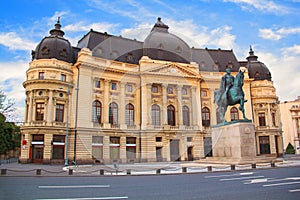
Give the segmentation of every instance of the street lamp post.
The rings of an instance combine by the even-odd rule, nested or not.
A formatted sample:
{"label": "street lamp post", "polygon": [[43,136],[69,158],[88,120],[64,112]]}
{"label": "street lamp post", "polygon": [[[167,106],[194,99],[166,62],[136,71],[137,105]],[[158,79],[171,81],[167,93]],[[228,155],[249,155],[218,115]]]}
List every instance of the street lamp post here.
{"label": "street lamp post", "polygon": [[68,127],[69,123],[69,106],[70,90],[70,84],[68,84],[67,97],[67,109],[66,124],[66,139],[65,137],[66,143],[65,141],[66,146],[65,151],[66,149],[65,158],[65,166],[68,166],[68,139],[69,125]]}

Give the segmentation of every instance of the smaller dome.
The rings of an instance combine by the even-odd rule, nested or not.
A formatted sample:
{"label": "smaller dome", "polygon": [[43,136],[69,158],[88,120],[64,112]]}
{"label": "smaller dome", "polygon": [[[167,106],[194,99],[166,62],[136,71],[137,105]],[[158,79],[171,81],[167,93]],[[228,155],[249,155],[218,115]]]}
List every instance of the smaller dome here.
{"label": "smaller dome", "polygon": [[249,78],[253,78],[255,80],[267,80],[271,81],[272,79],[271,74],[269,70],[265,64],[257,60],[258,57],[255,54],[254,56],[254,51],[253,51],[251,46],[250,45],[250,50],[249,55],[247,58],[248,61],[247,66],[248,71],[249,75]]}
{"label": "smaller dome", "polygon": [[41,42],[37,45],[36,49],[32,53],[32,58],[35,59],[47,59],[56,58],[56,59],[68,62],[72,62],[72,49],[71,45],[69,41],[62,36],[64,36],[64,32],[60,29],[61,27],[60,22],[60,18],[58,18],[58,20],[56,24],[54,29],[50,30],[50,36],[44,37]]}
{"label": "smaller dome", "polygon": [[171,61],[175,62],[190,63],[191,59],[191,53],[190,48],[187,44],[187,43],[177,36],[168,32],[168,25],[167,25],[162,22],[160,16],[152,29],[150,33],[146,38],[143,45],[143,55],[147,56],[153,59]]}

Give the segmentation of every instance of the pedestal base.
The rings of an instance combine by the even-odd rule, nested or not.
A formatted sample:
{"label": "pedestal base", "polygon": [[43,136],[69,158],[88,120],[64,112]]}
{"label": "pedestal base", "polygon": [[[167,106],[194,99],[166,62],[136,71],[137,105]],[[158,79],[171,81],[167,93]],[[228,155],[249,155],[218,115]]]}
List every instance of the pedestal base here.
{"label": "pedestal base", "polygon": [[236,122],[238,123],[233,123],[222,126],[214,127],[212,129],[212,144],[213,160],[217,161],[218,160],[222,162],[223,164],[226,160],[230,163],[250,163],[256,161],[256,148],[255,137],[254,124],[247,122]]}

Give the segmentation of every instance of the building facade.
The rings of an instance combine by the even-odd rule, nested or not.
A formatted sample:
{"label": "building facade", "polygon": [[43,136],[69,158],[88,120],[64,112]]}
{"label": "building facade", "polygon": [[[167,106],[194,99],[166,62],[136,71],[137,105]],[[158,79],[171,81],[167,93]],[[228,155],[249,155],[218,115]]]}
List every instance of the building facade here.
{"label": "building facade", "polygon": [[[213,102],[215,90],[219,88],[220,80],[228,66],[235,76],[239,70],[245,70],[245,80],[244,87],[245,97],[248,101],[245,105],[246,115],[255,124],[257,151],[258,156],[278,157],[282,152],[282,143],[279,108],[275,89],[268,68],[258,60],[251,48],[246,61],[238,61],[232,50],[190,48],[182,39],[168,31],[169,27],[158,18],[150,33],[143,42],[115,36],[90,30],[78,43],[76,47],[71,46],[70,42],[64,38],[59,19],[49,36],[43,38],[32,53],[32,60],[26,73],[26,81],[22,84],[26,90],[26,103],[25,122],[21,129],[22,139],[21,162],[58,163],[77,161],[75,163],[148,162],[198,160],[212,155],[213,148],[211,144],[211,127],[219,122],[216,111],[216,106]],[[241,119],[242,115],[237,106],[230,106],[226,115],[227,121]]]}
{"label": "building facade", "polygon": [[284,144],[284,148],[286,149],[289,143],[295,148],[296,152],[296,154],[300,154],[300,97],[298,97],[298,98],[292,101],[285,101],[280,103],[281,118],[282,122],[282,127]]}

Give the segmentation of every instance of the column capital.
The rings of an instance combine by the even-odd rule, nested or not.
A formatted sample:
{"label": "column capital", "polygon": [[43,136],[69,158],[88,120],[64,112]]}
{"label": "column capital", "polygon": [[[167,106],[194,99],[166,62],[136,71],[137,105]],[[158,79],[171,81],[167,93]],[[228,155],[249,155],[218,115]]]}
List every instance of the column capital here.
{"label": "column capital", "polygon": [[163,88],[167,88],[168,86],[168,84],[164,83],[161,84]]}

